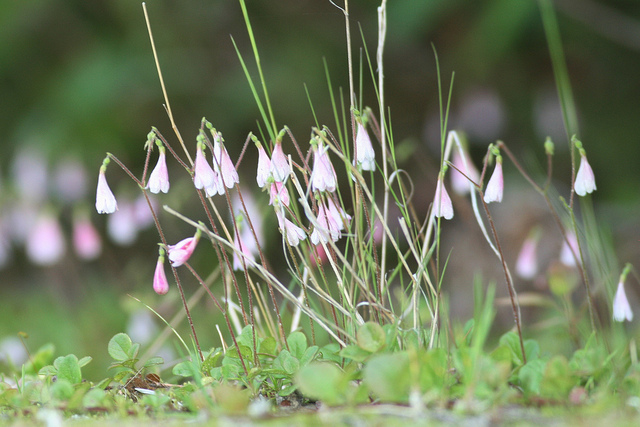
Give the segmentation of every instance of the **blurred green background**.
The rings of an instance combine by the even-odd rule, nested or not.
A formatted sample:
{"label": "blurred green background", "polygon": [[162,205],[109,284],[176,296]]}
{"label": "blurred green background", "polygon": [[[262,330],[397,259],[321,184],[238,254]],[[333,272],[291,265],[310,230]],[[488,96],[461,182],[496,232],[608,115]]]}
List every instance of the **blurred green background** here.
{"label": "blurred green background", "polygon": [[[31,352],[46,342],[55,342],[58,354],[91,355],[96,360],[86,368],[98,378],[105,376],[106,344],[111,335],[136,325],[151,339],[155,330],[143,327],[149,319],[131,318],[144,308],[126,295],[132,293],[170,318],[179,307],[176,292],[161,298],[150,290],[158,235],[149,227],[116,242],[108,237],[107,219],[93,210],[96,175],[106,151],[113,153],[139,175],[143,167],[145,134],[154,125],[177,147],[165,110],[140,3],[132,0],[0,1],[0,262],[0,353],[19,350],[14,339],[19,331],[26,331]],[[396,142],[415,181],[434,181],[439,146],[437,78],[433,47],[437,50],[445,87],[455,70],[450,125],[468,132],[473,159],[479,165],[488,143],[502,138],[528,166],[541,171],[544,138],[550,134],[557,144],[556,183],[565,194],[569,182],[568,153],[546,42],[537,3],[532,0],[389,0],[385,58],[386,92]],[[599,219],[610,229],[622,260],[637,261],[640,232],[640,2],[633,0],[557,0],[558,18],[579,115],[581,137],[597,178],[598,191],[592,196]],[[258,133],[258,112],[231,41],[232,36],[257,78],[239,4],[231,0],[178,2],[150,0],[147,5],[167,89],[177,125],[188,144],[193,144],[203,115],[223,133],[232,158],[236,159],[248,132]],[[288,125],[304,145],[314,121],[305,92],[306,84],[320,123],[334,127],[322,58],[326,58],[334,86],[347,88],[344,17],[328,0],[249,1],[248,5],[278,125]],[[67,251],[52,265],[34,265],[25,249],[30,227],[45,210],[60,220]],[[73,219],[82,203],[104,239],[100,258],[81,261],[71,248]],[[362,33],[371,54],[375,53],[378,0],[350,1],[355,64],[358,68]],[[112,163],[107,177],[121,204],[136,197],[136,186]],[[364,104],[378,111],[368,69],[364,68]],[[165,216],[170,241],[182,239],[188,228]],[[253,181],[254,151],[249,150],[240,174]],[[186,192],[159,197],[159,203],[183,205]],[[216,344],[215,329],[202,326],[205,344]],[[425,212],[432,193],[418,194],[418,206]],[[189,189],[189,181],[172,182],[173,188]],[[201,324],[212,325],[203,308]],[[179,172],[175,162],[169,166],[173,177]],[[505,163],[508,176],[516,170]]]}

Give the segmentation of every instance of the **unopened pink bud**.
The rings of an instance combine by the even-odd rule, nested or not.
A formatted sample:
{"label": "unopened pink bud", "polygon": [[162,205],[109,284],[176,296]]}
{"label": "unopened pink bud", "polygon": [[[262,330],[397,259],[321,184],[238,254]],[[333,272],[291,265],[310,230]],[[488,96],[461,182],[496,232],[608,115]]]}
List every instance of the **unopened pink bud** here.
{"label": "unopened pink bud", "polygon": [[164,256],[159,256],[153,278],[153,288],[156,293],[160,295],[165,295],[169,290],[169,284],[165,273],[164,266]]}

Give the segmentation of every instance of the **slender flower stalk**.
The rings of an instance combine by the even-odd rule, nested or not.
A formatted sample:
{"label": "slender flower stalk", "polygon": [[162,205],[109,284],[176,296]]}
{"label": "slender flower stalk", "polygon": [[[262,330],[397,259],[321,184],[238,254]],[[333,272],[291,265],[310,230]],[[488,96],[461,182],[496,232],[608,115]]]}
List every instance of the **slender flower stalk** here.
{"label": "slender flower stalk", "polygon": [[581,162],[575,179],[574,188],[575,192],[580,196],[584,196],[596,190],[595,176],[586,156],[586,152],[582,146],[582,143],[574,136],[572,139],[581,156]]}
{"label": "slender flower stalk", "polygon": [[[164,194],[168,193],[170,186],[169,178],[166,160],[165,148],[161,145],[159,145],[159,155],[157,164],[149,176],[148,187],[152,193],[157,194],[162,191]],[[159,141],[158,144],[162,144]]]}
{"label": "slender flower stalk", "polygon": [[442,217],[448,220],[453,219],[454,213],[451,200],[444,185],[443,180],[444,170],[439,176],[437,183],[435,195],[433,204],[434,214],[437,217]]}
{"label": "slender flower stalk", "polygon": [[169,284],[166,275],[164,267],[164,262],[165,258],[164,255],[164,251],[161,247],[155,270],[153,280],[153,288],[156,293],[160,295],[165,295],[169,290]]}
{"label": "slender flower stalk", "polygon": [[117,202],[106,180],[105,174],[107,166],[110,161],[107,156],[103,161],[103,163],[100,169],[96,193],[96,202],[95,204],[97,212],[101,214],[105,213],[109,214],[114,212],[118,209]]}
{"label": "slender flower stalk", "polygon": [[624,283],[631,268],[631,264],[627,264],[623,270],[622,274],[621,274],[617,289],[613,302],[613,319],[618,322],[628,321],[632,321],[633,315],[624,287]]}
{"label": "slender flower stalk", "polygon": [[504,187],[504,183],[502,163],[502,158],[499,154],[496,158],[496,163],[494,171],[489,181],[485,190],[484,196],[484,200],[486,203],[497,202],[502,202],[503,196]]}
{"label": "slender flower stalk", "polygon": [[197,245],[201,235],[200,229],[197,229],[195,235],[191,237],[184,239],[174,245],[170,245],[167,247],[168,257],[173,268],[183,265],[190,258],[194,251]]}

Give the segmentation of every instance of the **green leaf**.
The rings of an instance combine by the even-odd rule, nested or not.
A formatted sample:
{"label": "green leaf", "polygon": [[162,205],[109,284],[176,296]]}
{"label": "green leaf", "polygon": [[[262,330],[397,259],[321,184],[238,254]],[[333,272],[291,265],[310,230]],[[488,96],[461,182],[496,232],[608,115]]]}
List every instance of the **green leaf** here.
{"label": "green leaf", "polygon": [[274,359],[273,364],[273,368],[282,372],[290,375],[296,372],[300,368],[300,363],[298,359],[292,356],[290,352],[286,350],[282,350],[282,352]]}
{"label": "green leaf", "polygon": [[108,348],[109,355],[114,359],[118,361],[124,361],[135,358],[137,354],[137,348],[138,344],[134,345],[128,335],[124,333],[118,333],[109,341]]}
{"label": "green leaf", "polygon": [[70,354],[70,355],[59,357],[54,361],[54,367],[56,368],[58,380],[62,379],[63,380],[67,381],[71,384],[79,384],[82,380],[81,369],[78,362],[77,356]]}
{"label": "green leaf", "polygon": [[186,377],[193,377],[197,370],[192,361],[187,360],[179,363],[175,365],[172,369],[172,373],[179,376]]}
{"label": "green leaf", "polygon": [[342,358],[340,355],[341,347],[336,343],[331,343],[324,346],[320,349],[320,354],[321,358],[328,361],[332,361],[338,364],[342,364]]}
{"label": "green leaf", "polygon": [[271,355],[275,355],[276,351],[276,340],[272,337],[268,337],[264,339],[263,339],[259,347],[259,352],[262,353]]}
{"label": "green leaf", "polygon": [[104,390],[97,388],[93,388],[86,393],[83,397],[82,403],[85,408],[94,408],[103,407],[105,402],[106,393]]}
{"label": "green leaf", "polygon": [[81,368],[85,366],[92,361],[92,357],[88,356],[86,356],[79,360],[78,364]]}
{"label": "green leaf", "polygon": [[59,378],[51,387],[51,394],[53,398],[58,400],[65,401],[69,400],[73,396],[74,392],[74,388],[71,383],[63,379]]}
{"label": "green leaf", "polygon": [[302,332],[296,331],[291,333],[287,339],[287,342],[291,355],[295,357],[300,360],[303,357],[304,353],[308,346],[306,336]]}
{"label": "green leaf", "polygon": [[520,381],[520,385],[527,396],[532,394],[536,395],[540,394],[540,387],[544,374],[547,362],[541,359],[536,359],[529,362],[520,369],[518,373],[518,377]]}
{"label": "green leaf", "polygon": [[42,368],[47,365],[51,365],[54,359],[55,351],[55,346],[49,343],[44,345],[38,349],[36,353],[32,355],[30,361],[25,364],[25,373],[29,374],[31,373],[35,374]]}
{"label": "green leaf", "polygon": [[303,366],[308,364],[312,361],[318,356],[319,352],[319,347],[317,346],[311,346],[306,349],[303,355],[300,359],[300,365]]}
{"label": "green leaf", "polygon": [[572,373],[567,360],[564,356],[554,356],[546,365],[540,389],[541,394],[545,397],[555,399],[566,399],[570,391],[578,382],[578,378]]}
{"label": "green leaf", "polygon": [[371,356],[371,352],[367,351],[363,349],[357,345],[348,345],[340,351],[339,355],[345,358],[353,360],[357,362],[364,362],[367,358]]}
{"label": "green leaf", "polygon": [[295,377],[295,382],[299,389],[304,395],[314,399],[320,400],[329,405],[338,405],[344,403],[344,390],[346,386],[346,381],[344,373],[335,365],[331,363],[321,362],[313,362],[299,370]]}
{"label": "green leaf", "polygon": [[379,324],[372,322],[367,322],[359,328],[356,335],[357,342],[359,347],[369,352],[374,353],[385,347],[386,335],[383,329]]}
{"label": "green leaf", "polygon": [[366,364],[363,370],[363,381],[376,396],[385,401],[400,403],[408,403],[409,396],[411,388],[411,376],[409,364],[409,356],[405,351],[391,354],[382,354],[373,356]]}
{"label": "green leaf", "polygon": [[[238,345],[243,345],[252,349],[253,349],[254,345],[253,336],[253,329],[251,325],[246,325],[243,329],[240,334],[236,338]],[[256,345],[258,344],[258,340],[256,336]]]}
{"label": "green leaf", "polygon": [[503,335],[499,340],[499,344],[505,346],[510,349],[512,362],[515,366],[519,366],[523,364],[521,347],[518,335],[515,332],[511,331]]}
{"label": "green leaf", "polygon": [[160,365],[164,364],[164,361],[162,357],[154,357],[149,359],[142,365],[146,368],[153,366]]}
{"label": "green leaf", "polygon": [[49,376],[53,376],[57,375],[57,369],[52,365],[47,365],[40,369],[38,372],[39,375]]}

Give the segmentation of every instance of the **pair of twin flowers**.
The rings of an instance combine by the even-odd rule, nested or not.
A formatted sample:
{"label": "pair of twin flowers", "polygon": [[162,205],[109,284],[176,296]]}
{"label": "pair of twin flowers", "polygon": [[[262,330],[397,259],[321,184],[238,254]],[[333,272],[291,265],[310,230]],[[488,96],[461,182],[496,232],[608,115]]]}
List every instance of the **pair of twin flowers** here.
{"label": "pair of twin flowers", "polygon": [[[329,147],[324,143],[322,135],[315,135],[311,141],[314,157],[314,161],[309,182],[314,194],[324,194],[317,197],[317,212],[315,216],[307,214],[314,228],[310,235],[311,242],[316,245],[339,240],[352,219],[338,203],[335,196],[337,177],[329,156]],[[280,230],[290,246],[296,246],[307,237],[306,231],[287,218],[290,202],[286,183],[292,173],[291,162],[282,147],[283,129],[277,137],[270,157],[256,136],[250,135],[258,150],[258,162],[256,180],[259,187],[268,190],[270,197],[269,204],[274,206]],[[220,133],[205,121],[213,136],[212,165],[206,159],[207,139],[202,131],[197,138],[196,155],[192,170],[194,187],[205,192],[207,197],[226,194],[225,187],[230,189],[240,182],[238,173],[225,147]],[[181,266],[191,257],[202,233],[198,228],[194,236],[184,239],[176,244],[161,247],[154,277],[154,290],[161,295],[168,292],[169,287],[164,270],[165,250],[173,268]],[[164,144],[151,132],[147,140],[155,142],[159,150],[158,162],[150,175],[146,188],[153,193],[168,193],[170,186]],[[361,170],[375,170],[375,153],[370,139],[362,122],[358,118],[354,165]],[[109,154],[100,168],[96,197],[96,208],[99,213],[113,213],[117,208],[117,202],[106,180],[105,173],[110,160]],[[251,247],[245,244],[239,233],[234,238],[234,269],[242,269],[237,252],[247,259],[254,259]]]}

